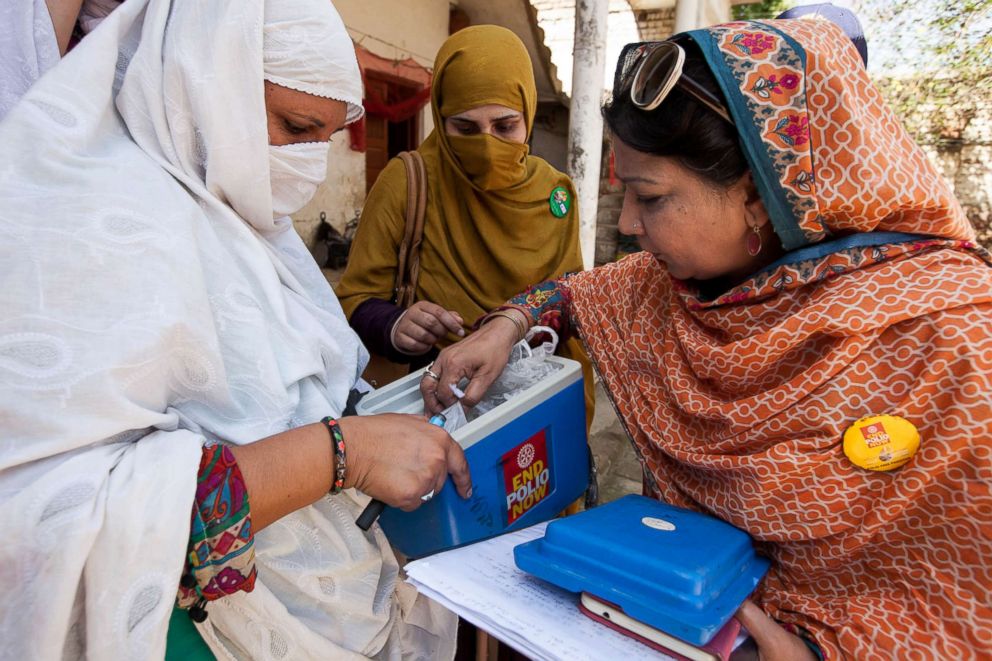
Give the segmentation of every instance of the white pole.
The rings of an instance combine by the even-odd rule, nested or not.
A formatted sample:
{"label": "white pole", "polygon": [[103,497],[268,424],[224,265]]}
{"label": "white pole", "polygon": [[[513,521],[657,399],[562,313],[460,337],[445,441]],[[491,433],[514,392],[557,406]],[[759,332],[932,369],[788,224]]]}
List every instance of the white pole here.
{"label": "white pole", "polygon": [[695,29],[702,26],[699,25],[699,0],[677,0],[675,16],[674,33],[679,33]]}
{"label": "white pole", "polygon": [[603,134],[601,107],[604,85],[604,72],[608,15],[608,0],[576,0],[573,63],[568,150],[568,172],[577,190],[580,219],[580,243],[585,269],[592,268],[594,264]]}

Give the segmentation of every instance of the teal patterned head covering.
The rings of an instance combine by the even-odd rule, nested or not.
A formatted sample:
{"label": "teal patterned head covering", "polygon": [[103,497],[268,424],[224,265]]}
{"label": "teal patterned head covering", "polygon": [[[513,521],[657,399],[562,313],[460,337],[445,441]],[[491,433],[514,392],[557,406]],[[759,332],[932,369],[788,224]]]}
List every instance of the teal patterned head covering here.
{"label": "teal patterned head covering", "polygon": [[[719,87],[738,132],[740,143],[775,231],[787,252],[821,242],[827,238],[874,231],[899,232],[973,241],[974,232],[946,184],[891,111],[868,76],[856,47],[837,25],[822,19],[734,22],[673,36],[673,40],[692,39],[698,46]],[[618,66],[615,90],[619,90],[637,44],[626,48]]]}

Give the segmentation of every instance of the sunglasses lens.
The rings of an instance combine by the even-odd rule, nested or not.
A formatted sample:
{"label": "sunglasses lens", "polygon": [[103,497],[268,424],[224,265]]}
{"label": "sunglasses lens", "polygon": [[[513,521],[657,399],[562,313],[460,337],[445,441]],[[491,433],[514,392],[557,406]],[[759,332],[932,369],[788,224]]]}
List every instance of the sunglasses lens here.
{"label": "sunglasses lens", "polygon": [[644,55],[636,71],[632,84],[631,97],[635,105],[641,107],[654,106],[669,93],[681,74],[683,57],[681,49],[675,44],[671,42],[659,42],[651,51]]}

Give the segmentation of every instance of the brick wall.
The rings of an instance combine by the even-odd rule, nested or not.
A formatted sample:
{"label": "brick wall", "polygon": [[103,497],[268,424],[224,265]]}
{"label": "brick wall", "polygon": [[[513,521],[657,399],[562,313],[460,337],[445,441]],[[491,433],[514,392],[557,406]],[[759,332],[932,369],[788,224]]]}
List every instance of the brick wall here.
{"label": "brick wall", "polygon": [[924,150],[949,184],[977,233],[979,241],[988,249],[992,249],[992,109],[984,108],[968,121],[960,136],[950,140],[937,140],[923,146]]}
{"label": "brick wall", "polygon": [[[597,225],[595,263],[599,265],[615,260],[618,256],[635,249],[631,241],[619,235],[617,231],[617,223],[622,205],[624,193],[622,184],[610,184],[609,142],[604,140],[603,159],[601,170],[600,195],[597,217]],[[641,10],[634,13],[640,40],[647,41],[666,39],[674,30],[675,8],[654,10]],[[607,64],[608,69],[615,67],[615,61]]]}
{"label": "brick wall", "polygon": [[597,223],[595,263],[599,265],[613,261],[617,258],[618,247],[620,238],[617,230],[617,226],[624,195],[624,186],[618,182],[611,185],[609,178],[609,143],[604,141],[603,158],[601,172],[599,204],[597,214]]}
{"label": "brick wall", "polygon": [[641,40],[648,41],[665,39],[673,33],[675,21],[675,7],[663,9],[653,10],[642,10],[634,13]]}

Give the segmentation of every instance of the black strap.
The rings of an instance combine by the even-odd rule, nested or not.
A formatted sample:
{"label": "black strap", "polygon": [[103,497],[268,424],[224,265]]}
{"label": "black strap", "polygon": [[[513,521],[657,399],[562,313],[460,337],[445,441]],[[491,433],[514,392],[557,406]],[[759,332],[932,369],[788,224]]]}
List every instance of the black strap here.
{"label": "black strap", "polygon": [[357,405],[361,399],[367,394],[356,389],[350,389],[344,410],[341,417],[357,415]]}

